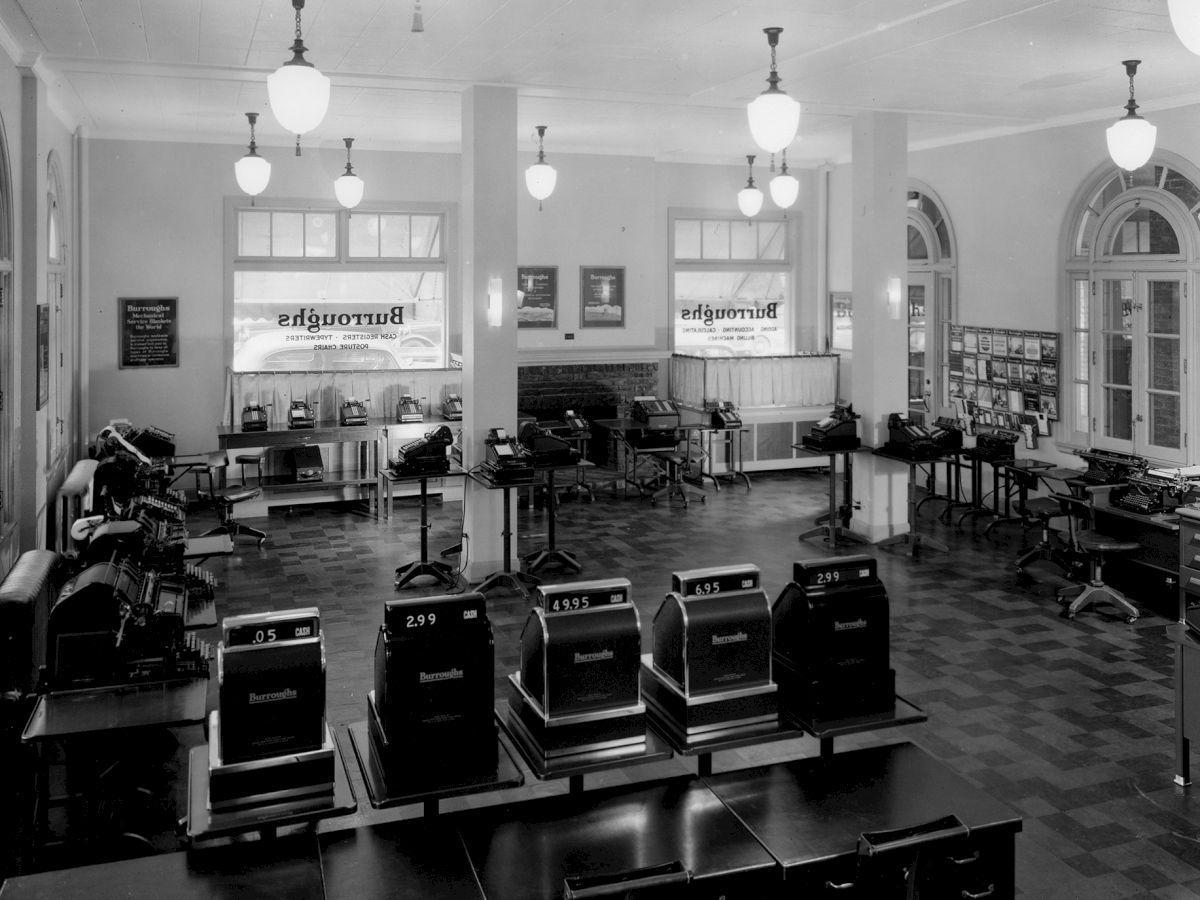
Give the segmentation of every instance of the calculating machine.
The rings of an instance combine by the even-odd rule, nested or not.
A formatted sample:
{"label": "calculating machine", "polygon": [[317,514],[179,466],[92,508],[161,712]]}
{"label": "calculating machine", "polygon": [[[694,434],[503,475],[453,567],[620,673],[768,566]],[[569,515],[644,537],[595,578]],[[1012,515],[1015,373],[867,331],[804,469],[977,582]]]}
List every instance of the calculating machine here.
{"label": "calculating machine", "polygon": [[241,431],[248,432],[266,431],[268,427],[268,417],[264,407],[257,404],[252,404],[244,407],[241,414]]}
{"label": "calculating machine", "polygon": [[483,471],[494,483],[502,485],[529,484],[534,480],[535,474],[532,462],[525,448],[503,428],[490,428],[485,441],[486,458],[481,467]]}
{"label": "calculating machine", "polygon": [[974,459],[991,462],[1002,462],[1015,459],[1015,446],[1020,436],[1018,432],[1011,430],[998,428],[990,430],[982,430],[977,434],[975,446],[969,453]]}
{"label": "calculating machine", "polygon": [[269,804],[273,810],[285,811],[288,804],[333,798],[336,748],[325,715],[325,649],[318,608],[309,607],[226,617],[222,624],[222,638],[217,650],[218,708],[209,713],[209,808],[215,811]]}
{"label": "calculating machine", "polygon": [[856,421],[862,417],[854,412],[852,405],[837,404],[829,414],[814,424],[808,434],[802,436],[801,443],[807,449],[818,452],[831,452],[857,449],[862,444],[857,432]]}
{"label": "calculating machine", "polygon": [[639,693],[640,621],[627,578],[542,585],[534,591],[534,603],[520,636],[520,669],[508,677],[508,721],[518,740],[546,761],[586,753],[626,753],[644,749],[646,738],[646,708]]}
{"label": "calculating machine", "polygon": [[660,725],[678,741],[685,744],[733,736],[737,737],[778,730],[777,686],[772,679],[772,627],[771,604],[761,585],[759,569],[752,565],[734,565],[673,572],[671,588],[653,619],[652,653],[642,655],[641,684],[643,700]]}
{"label": "calculating machine", "polygon": [[442,415],[444,419],[451,421],[458,421],[462,419],[463,415],[463,406],[461,396],[456,393],[449,393],[443,401],[442,406]]}
{"label": "calculating machine", "polygon": [[424,420],[424,416],[421,404],[416,398],[409,394],[402,394],[397,404],[396,421],[400,423],[408,423],[421,422]]}
{"label": "calculating machine", "polygon": [[341,426],[353,426],[366,425],[368,421],[367,411],[364,402],[353,398],[349,398],[340,406],[339,421]]}
{"label": "calculating machine", "polygon": [[380,761],[386,782],[396,784],[432,777],[439,781],[459,776],[483,776],[497,772],[497,733],[493,709],[494,671],[493,634],[484,596],[476,591],[457,594],[396,599],[385,601],[384,619],[377,637],[374,660],[374,690],[367,693],[368,729],[373,756]]}
{"label": "calculating machine", "polygon": [[570,466],[579,462],[580,453],[569,441],[554,434],[550,428],[534,422],[527,422],[520,430],[520,442],[529,455],[532,463],[535,467]]}
{"label": "calculating machine", "polygon": [[681,418],[678,408],[670,401],[660,399],[650,396],[635,397],[630,412],[630,417],[638,426],[630,440],[639,450],[674,449],[678,442],[677,431],[680,425]]}
{"label": "calculating machine", "polygon": [[449,449],[455,437],[449,427],[442,425],[421,437],[405,443],[400,446],[395,457],[389,462],[392,470],[397,476],[414,476],[443,474],[449,471],[450,463]]}
{"label": "calculating machine", "polygon": [[289,408],[287,424],[289,429],[308,429],[315,428],[315,414],[309,403],[304,400],[292,400]]}
{"label": "calculating machine", "polygon": [[888,418],[888,427],[889,437],[883,448],[889,454],[916,461],[924,461],[936,459],[943,454],[942,448],[935,442],[929,430],[898,413],[891,413]]}
{"label": "calculating machine", "polygon": [[887,593],[877,576],[875,559],[865,554],[794,562],[792,579],[772,605],[774,677],[779,686],[780,716],[798,726],[895,711],[895,674],[890,665],[890,625]]}
{"label": "calculating machine", "polygon": [[729,401],[724,401],[716,404],[711,411],[711,427],[715,429],[728,429],[741,428],[742,420],[735,404]]}

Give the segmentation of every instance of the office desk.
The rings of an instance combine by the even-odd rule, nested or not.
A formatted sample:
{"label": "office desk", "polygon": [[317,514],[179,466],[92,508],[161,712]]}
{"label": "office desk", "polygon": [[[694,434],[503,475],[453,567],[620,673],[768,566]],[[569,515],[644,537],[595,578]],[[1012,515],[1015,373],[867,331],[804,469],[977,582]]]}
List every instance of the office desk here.
{"label": "office desk", "polygon": [[[829,509],[827,514],[817,520],[818,526],[801,533],[798,539],[802,541],[815,536],[822,535],[832,551],[843,544],[869,544],[871,540],[850,530],[849,524],[853,507],[853,453],[873,449],[862,445],[856,448],[837,450],[817,450],[802,444],[792,444],[793,449],[815,455],[827,455],[829,459]],[[842,501],[839,507],[838,501],[836,460],[839,455],[842,459]]]}
{"label": "office desk", "polygon": [[1170,621],[1178,619],[1178,593],[1180,558],[1179,542],[1180,516],[1176,512],[1144,514],[1112,506],[1108,498],[1112,485],[1103,485],[1086,488],[1090,501],[1090,512],[1095,530],[1117,539],[1135,541],[1141,545],[1138,549],[1127,553],[1115,554],[1106,561],[1104,568],[1104,580],[1143,606],[1147,606]]}
{"label": "office desk", "polygon": [[895,535],[878,542],[877,546],[882,548],[903,543],[907,555],[916,556],[922,547],[945,552],[949,552],[949,547],[941,541],[918,534],[916,530],[917,516],[916,484],[917,468],[922,465],[938,461],[944,461],[942,457],[936,457],[932,459],[913,459],[888,452],[882,449],[875,449],[872,454],[907,464],[909,468],[907,491],[907,511],[909,531],[904,534]]}
{"label": "office desk", "polygon": [[326,896],[316,834],[301,834],[267,842],[257,841],[198,851],[168,853],[104,864],[84,866],[10,878],[0,888],[2,900],[127,900],[131,898],[169,898],[173,900],[208,900],[243,897],[265,900],[322,900]]}
{"label": "office desk", "polygon": [[[797,883],[788,896],[807,897],[839,896],[825,891],[827,881],[839,886],[855,881],[858,837],[861,833],[913,826],[947,815],[955,815],[970,831],[968,852],[978,852],[978,859],[962,868],[976,871],[970,882],[976,889],[961,896],[1012,898],[1015,892],[1015,834],[1021,830],[1021,817],[912,743],[900,743],[711,776],[702,779],[781,865],[785,883]],[[981,893],[991,884],[993,893]]]}

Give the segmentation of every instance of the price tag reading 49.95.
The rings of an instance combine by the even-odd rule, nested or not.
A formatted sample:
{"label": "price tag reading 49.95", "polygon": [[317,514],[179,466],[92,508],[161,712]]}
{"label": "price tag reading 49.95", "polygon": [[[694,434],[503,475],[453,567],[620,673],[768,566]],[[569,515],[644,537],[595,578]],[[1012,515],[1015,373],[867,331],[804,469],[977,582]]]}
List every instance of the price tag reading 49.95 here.
{"label": "price tag reading 49.95", "polygon": [[630,602],[630,583],[625,579],[603,580],[545,585],[538,588],[536,592],[536,599],[545,611],[551,613],[579,612],[600,607],[624,604]]}

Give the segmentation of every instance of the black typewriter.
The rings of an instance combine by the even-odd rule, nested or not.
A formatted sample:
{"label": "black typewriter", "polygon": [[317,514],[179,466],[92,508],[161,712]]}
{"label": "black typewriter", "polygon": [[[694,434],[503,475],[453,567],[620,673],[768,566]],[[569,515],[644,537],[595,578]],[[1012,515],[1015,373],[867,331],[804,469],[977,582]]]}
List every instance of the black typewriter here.
{"label": "black typewriter", "polygon": [[971,455],[974,459],[992,462],[1011,460],[1015,458],[1015,446],[1020,437],[1018,432],[1007,429],[995,429],[988,431],[981,431],[977,434],[975,447],[971,450]]}
{"label": "black typewriter", "polygon": [[528,453],[532,463],[536,467],[569,466],[578,463],[580,456],[579,451],[568,441],[552,433],[551,429],[542,425],[530,422],[523,426],[519,434],[520,443]]}
{"label": "black typewriter", "polygon": [[419,438],[401,445],[396,455],[390,462],[391,469],[397,476],[406,476],[443,474],[449,471],[450,457],[448,449],[455,439],[449,427],[443,425]]}
{"label": "black typewriter", "polygon": [[1109,492],[1109,502],[1111,506],[1145,515],[1172,511],[1182,503],[1190,488],[1190,483],[1184,477],[1172,478],[1144,473],[1129,475],[1125,483],[1113,487]]}
{"label": "black typewriter", "polygon": [[946,452],[961,450],[963,446],[963,431],[957,419],[945,417],[938,417],[930,430],[932,439]]}
{"label": "black typewriter", "polygon": [[1128,479],[1131,475],[1144,473],[1148,466],[1148,461],[1143,457],[1118,451],[1090,448],[1074,452],[1088,464],[1088,470],[1078,476],[1080,480],[1092,485],[1101,484],[1118,484]]}
{"label": "black typewriter", "polygon": [[889,438],[882,449],[889,454],[911,460],[920,461],[936,459],[943,455],[943,450],[934,440],[928,429],[913,422],[899,413],[891,413],[888,419]]}
{"label": "black typewriter", "polygon": [[857,434],[856,422],[861,416],[853,411],[852,405],[837,404],[831,412],[813,425],[809,433],[802,437],[801,442],[805,448],[819,452],[829,452],[856,449],[862,444]]}
{"label": "black typewriter", "polygon": [[480,468],[494,483],[503,485],[532,483],[536,474],[531,461],[523,447],[502,428],[491,428],[485,441],[486,459]]}

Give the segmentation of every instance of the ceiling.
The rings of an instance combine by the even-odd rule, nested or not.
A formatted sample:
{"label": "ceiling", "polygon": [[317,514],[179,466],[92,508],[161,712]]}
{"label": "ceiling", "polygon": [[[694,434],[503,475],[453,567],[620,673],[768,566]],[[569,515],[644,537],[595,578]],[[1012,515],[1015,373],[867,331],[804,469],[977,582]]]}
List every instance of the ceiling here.
{"label": "ceiling", "polygon": [[[1135,84],[1141,114],[1200,101],[1200,61],[1174,37],[1164,0],[524,0],[420,0],[424,31],[412,32],[414,0],[307,0],[301,19],[308,59],[332,79],[331,109],[319,129],[303,138],[305,146],[341,146],[341,137],[355,136],[355,148],[458,152],[461,92],[473,84],[510,85],[518,91],[519,128],[513,139],[532,152],[534,125],[545,123],[547,160],[558,152],[644,155],[666,162],[741,162],[752,147],[744,105],[764,88],[770,59],[763,27],[783,26],[777,58],[782,88],[802,103],[801,137],[787,152],[792,167],[849,159],[851,119],[862,110],[906,112],[911,147],[918,148],[1075,122],[1106,124],[1122,115],[1129,90],[1122,59],[1143,59]],[[0,45],[44,76],[54,110],[91,137],[245,144],[249,136],[244,111],[259,111],[259,144],[291,143],[268,112],[265,78],[290,55],[296,20],[290,0],[0,0]]]}

